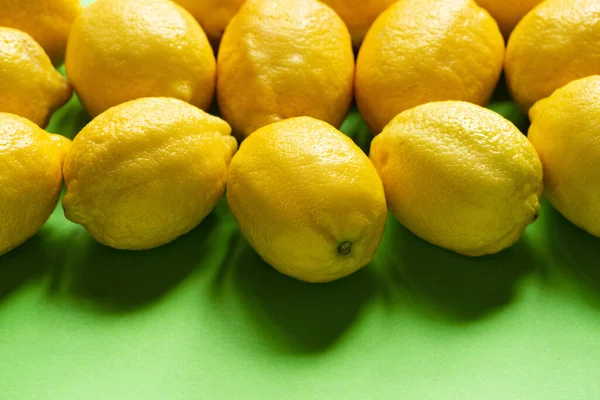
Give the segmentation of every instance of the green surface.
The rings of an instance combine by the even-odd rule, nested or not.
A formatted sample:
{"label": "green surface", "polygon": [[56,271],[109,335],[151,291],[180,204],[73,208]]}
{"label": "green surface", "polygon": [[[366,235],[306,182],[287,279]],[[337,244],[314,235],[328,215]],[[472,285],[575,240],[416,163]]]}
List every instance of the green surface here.
{"label": "green surface", "polygon": [[[373,263],[346,279],[323,285],[301,283],[279,274],[263,262],[240,235],[224,201],[197,229],[165,247],[143,252],[116,251],[95,243],[83,229],[65,220],[59,207],[39,234],[14,251],[0,258],[0,400],[215,399],[372,399],[600,400],[600,240],[580,231],[545,203],[540,218],[514,247],[491,257],[467,258],[436,247],[418,239],[390,217],[381,247]],[[89,119],[75,99],[55,115],[49,129],[72,137]],[[526,119],[515,109],[502,85],[491,106],[526,130]],[[342,127],[366,150],[370,136],[355,110]]]}

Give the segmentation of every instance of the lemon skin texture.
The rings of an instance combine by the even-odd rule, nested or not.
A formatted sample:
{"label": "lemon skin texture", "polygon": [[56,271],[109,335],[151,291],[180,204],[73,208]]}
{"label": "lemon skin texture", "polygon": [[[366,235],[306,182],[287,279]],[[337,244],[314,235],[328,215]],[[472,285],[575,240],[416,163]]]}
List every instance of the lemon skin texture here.
{"label": "lemon skin texture", "polygon": [[536,102],[551,95],[554,91],[573,80],[600,73],[600,53],[597,49],[600,38],[600,2],[593,0],[546,0],[525,16],[517,26],[511,35],[507,45],[505,65],[505,73],[508,86],[516,103],[523,112],[527,112]]}
{"label": "lemon skin texture", "polygon": [[387,213],[382,183],[369,159],[350,139],[327,123],[308,117],[297,117],[271,124],[256,131],[243,142],[231,165],[227,186],[227,201],[240,230],[250,244],[265,261],[283,274],[308,282],[328,282],[347,276],[369,263],[378,248],[384,230]]}
{"label": "lemon skin texture", "polygon": [[449,101],[430,103],[405,111],[392,120],[372,142],[370,156],[382,179],[389,207],[394,216],[416,235],[432,243],[464,255],[473,256],[495,253],[510,246],[519,239],[526,226],[536,220],[539,213],[543,185],[542,166],[534,148],[513,124],[494,112],[468,102]]}
{"label": "lemon skin texture", "polygon": [[169,98],[144,98],[131,101],[109,109],[90,122],[76,137],[65,161],[64,176],[67,189],[63,202],[66,218],[83,226],[100,243],[119,249],[141,250],[163,245],[188,232],[200,223],[212,210],[223,195],[229,162],[237,147],[236,141],[230,134],[230,127],[226,122],[180,100]]}
{"label": "lemon skin texture", "polygon": [[327,122],[336,127],[340,125],[346,114],[352,99],[354,72],[354,60],[350,35],[344,23],[332,9],[316,0],[300,0],[292,2],[284,0],[247,0],[227,27],[220,46],[218,57],[217,97],[222,115],[231,124],[235,134],[243,138],[261,127],[280,120],[298,116],[310,116]]}
{"label": "lemon skin texture", "polygon": [[216,64],[211,46],[200,26],[186,10],[168,0],[98,0],[86,8],[74,23],[68,41],[66,60],[66,71],[83,105],[92,116],[96,116],[109,108],[127,101],[144,97],[173,97],[190,103],[202,109],[207,109],[212,101],[215,84]]}
{"label": "lemon skin texture", "polygon": [[25,32],[32,36],[43,48],[54,64],[58,65],[63,62],[69,32],[73,22],[81,12],[82,8],[78,0],[0,0],[0,26],[11,27]]}
{"label": "lemon skin texture", "polygon": [[354,48],[359,47],[366,33],[378,15],[397,0],[322,0],[338,13],[338,14],[346,24],[351,34]]}
{"label": "lemon skin texture", "polygon": [[0,172],[0,232],[0,256],[17,247],[38,232],[54,210],[60,195],[62,184],[62,166],[65,154],[70,146],[70,141],[62,136],[49,134],[27,119],[13,114],[0,112]]}
{"label": "lemon skin texture", "polygon": [[55,70],[50,60],[42,48],[31,36],[24,32],[12,28],[0,27],[0,112],[11,113],[27,118],[41,127],[46,126],[53,112],[69,100],[72,94],[72,88],[68,82],[59,72]]}
{"label": "lemon skin texture", "polygon": [[489,101],[501,73],[504,55],[504,41],[496,23],[490,15],[472,0],[449,0],[441,2],[432,0],[403,0],[397,2],[382,13],[370,28],[360,49],[357,60],[355,88],[357,105],[361,114],[374,134],[378,134],[386,124],[402,111],[427,102],[447,100],[461,100],[483,105]]}
{"label": "lemon skin texture", "polygon": [[523,16],[544,0],[476,0],[477,4],[487,10],[497,22],[504,37],[508,39],[512,31],[517,24],[523,17]]}
{"label": "lemon skin texture", "polygon": [[550,202],[563,216],[582,229],[595,236],[600,237],[600,176],[597,169],[600,164],[600,76],[592,76],[573,81],[556,91],[551,96],[536,103],[530,111],[531,123],[528,135],[530,141],[538,152],[544,168],[545,195]]}
{"label": "lemon skin texture", "polygon": [[231,19],[238,11],[245,0],[174,0],[191,13],[201,25],[207,36],[213,45],[217,44],[220,40],[227,25]]}

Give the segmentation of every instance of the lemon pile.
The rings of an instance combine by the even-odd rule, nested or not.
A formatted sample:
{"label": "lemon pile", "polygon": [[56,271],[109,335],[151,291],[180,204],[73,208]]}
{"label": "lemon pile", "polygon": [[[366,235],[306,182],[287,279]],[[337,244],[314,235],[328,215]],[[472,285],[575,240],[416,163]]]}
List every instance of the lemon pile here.
{"label": "lemon pile", "polygon": [[[414,234],[436,245],[469,256],[493,254],[513,245],[539,216],[542,193],[567,219],[593,235],[600,236],[600,178],[596,167],[600,162],[600,53],[594,48],[600,40],[600,7],[596,0],[377,0],[363,1],[349,0],[98,0],[83,10],[75,0],[0,0],[0,255],[20,245],[39,230],[54,209],[64,181],[66,189],[62,202],[66,218],[84,227],[99,243],[119,249],[142,250],[167,244],[200,224],[224,195],[241,233],[265,261],[282,273],[306,282],[329,282],[349,275],[368,264],[375,256],[384,232],[388,210]],[[73,89],[93,119],[72,141],[43,131],[53,112],[71,97]],[[532,119],[528,138],[504,117],[485,108],[503,72],[516,105]],[[374,136],[368,155],[338,129],[354,101]],[[221,117],[207,114],[215,97]],[[67,79],[53,68],[64,59]]]}

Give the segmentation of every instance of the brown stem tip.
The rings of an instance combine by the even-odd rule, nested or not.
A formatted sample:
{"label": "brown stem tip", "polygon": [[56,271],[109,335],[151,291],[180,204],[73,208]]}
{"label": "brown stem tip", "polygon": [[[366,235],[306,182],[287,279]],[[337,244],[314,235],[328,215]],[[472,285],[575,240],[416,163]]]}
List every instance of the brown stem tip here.
{"label": "brown stem tip", "polygon": [[346,241],[345,241],[338,246],[338,252],[342,255],[346,255],[352,252],[352,242]]}

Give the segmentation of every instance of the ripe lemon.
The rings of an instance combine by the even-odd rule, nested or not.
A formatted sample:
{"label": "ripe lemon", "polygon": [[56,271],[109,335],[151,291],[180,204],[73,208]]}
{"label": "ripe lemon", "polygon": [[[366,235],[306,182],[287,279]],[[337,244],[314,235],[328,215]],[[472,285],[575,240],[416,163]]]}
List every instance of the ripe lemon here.
{"label": "ripe lemon", "polygon": [[552,94],[553,91],[576,79],[600,73],[600,53],[597,48],[600,38],[600,2],[593,0],[546,0],[525,16],[512,33],[507,46],[505,65],[505,72],[509,88],[517,105],[524,111],[528,110],[535,102]]}
{"label": "ripe lemon", "polygon": [[231,125],[235,134],[245,137],[260,127],[284,119],[297,116],[309,116],[323,120],[335,126],[340,125],[351,102],[354,70],[354,61],[350,35],[343,22],[332,9],[316,0],[300,0],[291,2],[286,0],[247,0],[227,27],[219,49],[217,94],[220,109],[224,117]]}
{"label": "ripe lemon", "polygon": [[471,0],[403,0],[397,2],[379,16],[367,34],[358,55],[355,87],[357,104],[362,115],[375,135],[393,118],[402,111],[427,102],[445,100],[463,100],[483,105],[488,102],[501,73],[504,54],[504,42],[497,25],[490,15]]}
{"label": "ripe lemon", "polygon": [[193,229],[211,212],[223,193],[230,160],[237,147],[236,141],[230,134],[230,127],[226,122],[180,100],[169,98],[144,98],[131,101],[112,108],[94,119],[77,135],[65,160],[64,174],[67,191],[63,199],[65,214],[68,219],[83,226],[99,242],[115,248],[136,250],[152,248],[169,242]]}
{"label": "ripe lemon", "polygon": [[527,13],[543,0],[475,0],[479,5],[488,11],[497,22],[501,31],[505,38],[509,37],[512,31],[517,24],[523,17]]}
{"label": "ripe lemon", "polygon": [[72,89],[68,82],[59,72],[55,70],[50,60],[38,43],[29,35],[23,32],[12,28],[0,27],[0,112],[12,113],[26,118],[42,127],[46,126],[53,112],[65,103],[71,97]]}
{"label": "ripe lemon", "polygon": [[227,25],[231,19],[237,12],[245,0],[174,0],[191,13],[201,25],[211,42],[215,44],[219,42]]}
{"label": "ripe lemon", "polygon": [[530,111],[531,123],[528,136],[532,144],[538,152],[544,168],[545,194],[552,205],[571,222],[593,235],[600,237],[600,176],[597,169],[600,164],[600,82],[600,76],[592,76],[574,81],[555,91],[551,96],[536,103]]}
{"label": "ripe lemon", "polygon": [[372,142],[371,158],[383,181],[389,207],[396,218],[416,235],[432,243],[465,255],[474,256],[495,253],[510,246],[518,240],[526,226],[538,217],[543,186],[541,163],[533,147],[514,125],[496,113],[471,103],[456,101],[445,101],[425,104],[406,111],[394,118]]}
{"label": "ripe lemon", "polygon": [[354,47],[359,46],[372,23],[377,18],[377,16],[397,0],[321,0],[335,10],[346,24],[351,34]]}
{"label": "ripe lemon", "polygon": [[278,122],[261,128],[247,138],[232,161],[227,184],[227,198],[230,208],[241,231],[251,245],[264,260],[282,273],[301,280],[311,282],[327,282],[349,275],[367,264],[373,257],[382,238],[387,212],[382,183],[369,159],[350,139],[327,123],[308,117],[298,117]]}
{"label": "ripe lemon", "polygon": [[216,65],[211,46],[200,26],[186,10],[168,0],[99,0],[86,8],[73,25],[67,48],[66,65],[67,74],[87,111],[94,117],[111,107],[140,97],[173,97],[183,100],[203,109],[208,108],[212,100],[214,90]]}
{"label": "ripe lemon", "polygon": [[0,0],[0,26],[11,27],[25,32],[32,36],[42,47],[55,64],[61,63],[64,57],[69,31],[73,22],[81,12],[82,8],[78,0]]}
{"label": "ripe lemon", "polygon": [[23,243],[40,229],[49,217],[57,204],[62,186],[62,166],[65,153],[70,144],[69,140],[61,136],[49,134],[30,121],[17,115],[0,112],[0,255],[4,254]]}

